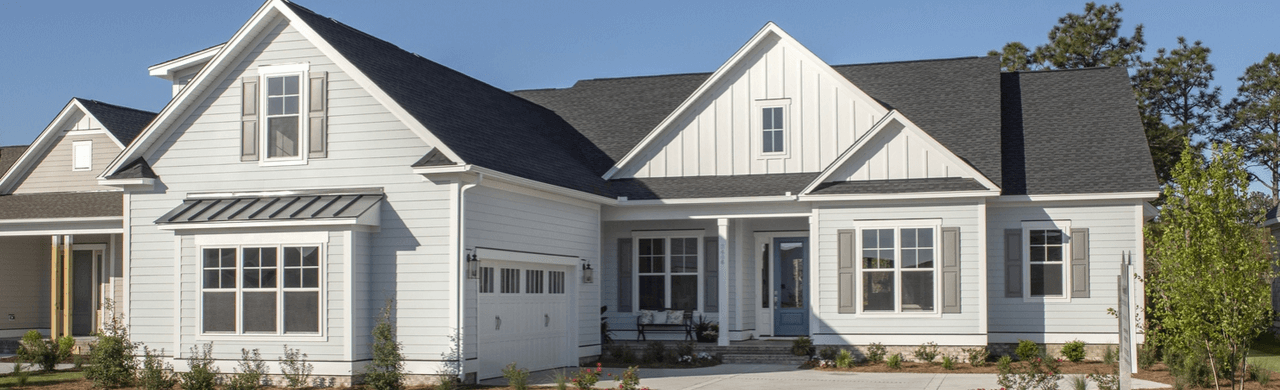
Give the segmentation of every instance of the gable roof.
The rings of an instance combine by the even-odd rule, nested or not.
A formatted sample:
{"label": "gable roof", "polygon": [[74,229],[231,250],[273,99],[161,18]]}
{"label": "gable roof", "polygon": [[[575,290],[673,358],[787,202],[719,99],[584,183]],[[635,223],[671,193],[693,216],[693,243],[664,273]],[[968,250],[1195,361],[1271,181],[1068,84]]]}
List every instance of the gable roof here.
{"label": "gable roof", "polygon": [[1092,68],[1092,69],[1007,73],[1001,75],[1002,101],[1002,141],[1005,152],[1002,186],[1005,195],[1064,194],[1159,191],[1159,187],[1146,139],[1136,106],[1136,100],[1125,68]]}
{"label": "gable roof", "polygon": [[[29,170],[33,169],[49,149],[55,146],[61,131],[75,118],[74,114],[78,111],[100,123],[110,138],[121,148],[127,147],[156,115],[155,113],[83,98],[72,98],[29,146],[22,150],[20,156],[6,166],[0,179],[0,194],[10,193],[26,175]],[[0,164],[4,163],[5,157],[0,157]]]}
{"label": "gable roof", "polygon": [[99,121],[107,131],[123,145],[129,145],[150,122],[156,117],[157,113],[102,102],[89,99],[73,98],[91,115]]}
{"label": "gable roof", "polygon": [[28,145],[17,145],[13,146],[8,146],[0,147],[0,177],[11,168],[28,148]]}

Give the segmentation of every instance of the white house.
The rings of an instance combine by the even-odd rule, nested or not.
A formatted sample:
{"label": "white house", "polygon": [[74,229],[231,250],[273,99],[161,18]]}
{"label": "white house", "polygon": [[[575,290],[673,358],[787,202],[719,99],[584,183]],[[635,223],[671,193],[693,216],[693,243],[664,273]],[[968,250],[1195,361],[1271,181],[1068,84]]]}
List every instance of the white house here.
{"label": "white house", "polygon": [[174,81],[172,101],[99,173],[97,184],[122,190],[121,305],[135,340],[168,352],[181,370],[191,346],[211,342],[227,372],[243,348],[260,348],[269,357],[288,346],[306,352],[320,376],[348,377],[368,363],[372,320],[385,301],[395,298],[395,318],[412,373],[430,375],[458,368],[466,378],[495,378],[508,362],[535,369],[572,366],[601,353],[600,306],[618,338],[633,339],[639,310],[685,308],[720,323],[720,346],[750,339],[809,336],[816,344],[914,346],[930,341],[945,346],[999,345],[1018,341],[1116,343],[1116,278],[1123,253],[1142,265],[1144,204],[1157,196],[1157,183],[1128,78],[1123,69],[1006,73],[992,57],[831,66],[770,22],[713,73],[584,80],[565,88],[505,92],[288,1],[269,0],[226,43],[151,67],[151,74]]}

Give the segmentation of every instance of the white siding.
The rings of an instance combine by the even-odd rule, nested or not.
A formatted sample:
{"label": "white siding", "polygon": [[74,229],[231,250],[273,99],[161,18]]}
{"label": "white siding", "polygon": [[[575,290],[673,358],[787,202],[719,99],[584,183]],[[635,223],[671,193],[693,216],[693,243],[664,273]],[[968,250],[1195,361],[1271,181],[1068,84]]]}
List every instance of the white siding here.
{"label": "white siding", "polygon": [[[777,173],[818,172],[825,168],[871,126],[872,117],[879,118],[886,113],[879,105],[854,89],[824,63],[809,60],[802,47],[792,41],[781,41],[774,35],[749,53],[700,99],[694,102],[689,112],[674,120],[666,132],[618,173],[617,177],[719,176]],[[786,113],[786,157],[759,159],[761,144],[760,107],[756,102],[768,99],[789,99],[789,109]]]}
{"label": "white siding", "polygon": [[[980,222],[979,207],[976,202],[918,203],[835,206],[822,206],[819,210],[816,256],[818,291],[816,335],[864,336],[871,335],[970,335],[979,333],[980,309],[979,290],[982,286],[979,276],[981,243],[979,239]],[[878,314],[874,316],[838,313],[838,230],[859,228],[859,221],[908,220],[913,219],[941,219],[941,227],[959,227],[961,240],[960,256],[961,262],[961,313],[928,316],[907,314],[898,315]],[[862,280],[858,278],[858,288],[862,288]],[[941,302],[935,302],[935,306],[941,307]]]}
{"label": "white siding", "polygon": [[[44,155],[40,156],[34,167],[15,188],[13,193],[97,191],[118,190],[113,187],[99,186],[96,179],[103,169],[121,152],[121,148],[106,134],[99,123],[90,117],[79,114],[78,119],[61,129],[52,146]],[[92,141],[91,170],[73,170],[73,144],[77,141]]]}
{"label": "white siding", "polygon": [[[1116,281],[1122,252],[1141,252],[1138,241],[1141,226],[1137,225],[1140,208],[1133,203],[1123,204],[1097,202],[1097,205],[1079,205],[1028,207],[989,207],[988,226],[988,280],[990,311],[989,331],[994,343],[1001,333],[1021,334],[1025,333],[1079,335],[1083,337],[1106,337],[1115,341],[1116,319],[1107,313],[1107,308],[1115,308],[1118,302]],[[1088,228],[1090,239],[1090,298],[1073,298],[1068,302],[1024,302],[1023,298],[1005,298],[1004,243],[1005,229],[1022,229],[1022,221],[1047,221],[1069,221],[1072,229]],[[1141,273],[1141,254],[1135,257],[1136,272]]]}
{"label": "white siding", "polygon": [[[349,307],[335,300],[349,287],[338,283],[342,239],[332,238],[329,249],[328,319],[373,317],[385,298],[396,297],[399,339],[404,345],[411,372],[431,374],[439,370],[436,362],[449,348],[452,329],[448,323],[449,267],[457,263],[450,255],[449,186],[424,182],[409,166],[426,152],[427,145],[292,28],[283,23],[263,34],[261,43],[236,60],[242,61],[214,84],[208,97],[191,107],[191,114],[146,155],[160,178],[159,191],[138,193],[130,196],[131,262],[130,317],[135,341],[169,351],[189,349],[190,341],[174,346],[175,314],[175,234],[157,229],[153,222],[192,192],[369,187],[383,187],[387,197],[381,207],[380,231],[368,235],[367,243],[352,251],[367,257],[355,263],[368,265],[356,279],[369,281],[354,292],[368,299],[361,312],[347,313]],[[263,167],[255,162],[239,162],[241,77],[253,74],[258,65],[309,62],[313,72],[326,71],[329,78],[329,158],[311,160],[305,165]],[[345,330],[341,321],[329,321],[328,338],[322,342],[289,342],[289,347],[300,348],[314,360],[342,361]],[[181,276],[184,284],[180,318],[185,341],[196,331],[195,275],[183,268]],[[270,361],[282,348],[282,341],[265,341],[254,344]],[[221,360],[239,358],[238,346],[220,342],[214,351]],[[367,356],[367,345],[353,344],[353,356]],[[351,365],[345,368],[316,374],[348,375]],[[369,323],[357,322],[352,332],[367,332]]]}
{"label": "white siding", "polygon": [[958,177],[967,170],[962,167],[955,166],[949,161],[947,156],[950,152],[936,146],[931,142],[912,132],[906,130],[900,122],[893,121],[865,144],[826,180],[830,182],[866,180],[907,179]]}

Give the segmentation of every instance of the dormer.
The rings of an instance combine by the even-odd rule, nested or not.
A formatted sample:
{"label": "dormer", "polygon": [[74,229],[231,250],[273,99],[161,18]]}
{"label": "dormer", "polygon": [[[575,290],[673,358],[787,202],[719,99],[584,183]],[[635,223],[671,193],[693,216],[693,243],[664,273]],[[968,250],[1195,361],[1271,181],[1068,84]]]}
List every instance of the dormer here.
{"label": "dormer", "polygon": [[220,44],[204,49],[167,61],[148,67],[149,75],[173,82],[172,96],[176,96],[217,53],[223,48],[225,44]]}

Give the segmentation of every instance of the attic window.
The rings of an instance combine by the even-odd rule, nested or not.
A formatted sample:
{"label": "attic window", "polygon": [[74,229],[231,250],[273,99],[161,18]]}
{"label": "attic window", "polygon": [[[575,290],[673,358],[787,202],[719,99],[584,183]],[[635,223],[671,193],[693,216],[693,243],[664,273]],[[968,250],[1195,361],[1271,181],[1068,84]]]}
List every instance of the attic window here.
{"label": "attic window", "polygon": [[785,129],[784,112],[783,107],[766,107],[762,109],[762,153],[785,153]]}
{"label": "attic window", "polygon": [[73,163],[73,171],[86,171],[92,169],[92,141],[87,140],[83,141],[75,141],[72,143]]}
{"label": "attic window", "polygon": [[755,100],[752,107],[751,127],[754,135],[750,137],[751,141],[752,155],[757,159],[763,160],[786,159],[791,157],[792,143],[790,139],[791,128],[790,113],[791,100],[787,98]]}

